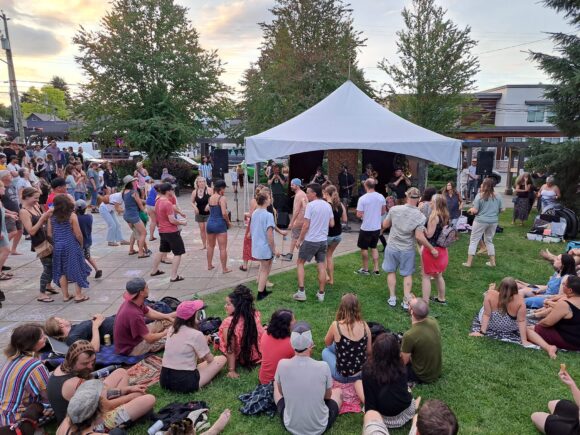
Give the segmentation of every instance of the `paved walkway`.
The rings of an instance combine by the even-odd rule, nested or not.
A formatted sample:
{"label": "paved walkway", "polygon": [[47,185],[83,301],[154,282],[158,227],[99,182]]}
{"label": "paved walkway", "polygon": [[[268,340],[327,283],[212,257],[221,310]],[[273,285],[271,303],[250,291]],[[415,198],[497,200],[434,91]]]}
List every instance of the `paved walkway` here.
{"label": "paved walkway", "polygon": [[[167,295],[183,299],[193,295],[210,293],[255,279],[259,263],[253,262],[248,272],[239,271],[239,267],[242,263],[242,244],[245,231],[241,201],[239,213],[241,222],[235,223],[228,233],[228,263],[233,272],[224,275],[221,271],[217,246],[214,256],[214,270],[207,271],[206,251],[201,249],[199,226],[194,222],[189,192],[184,192],[178,199],[179,205],[188,215],[188,226],[184,227],[182,234],[185,241],[187,254],[183,256],[179,273],[187,279],[176,283],[169,283],[170,266],[161,264],[165,274],[154,278],[149,276],[152,258],[140,259],[128,255],[128,246],[108,247],[106,241],[106,224],[99,214],[94,215],[92,254],[103,271],[102,279],[89,278],[90,287],[86,292],[90,297],[89,301],[77,305],[73,302],[63,303],[61,295],[54,295],[54,303],[43,303],[37,301],[41,265],[30,248],[29,242],[22,239],[18,250],[25,255],[8,257],[7,265],[12,267],[15,277],[8,281],[0,281],[0,289],[6,293],[6,300],[0,310],[0,349],[4,347],[10,336],[9,331],[22,322],[41,322],[51,316],[55,315],[75,321],[86,320],[94,313],[115,314],[121,303],[126,281],[134,277],[143,277],[149,282],[151,299],[157,300]],[[337,249],[338,255],[356,250],[358,231],[344,234],[344,240]],[[295,262],[283,262],[279,260],[273,265],[272,274],[294,269]],[[289,246],[290,236],[286,242],[276,234],[276,245],[284,253]],[[228,205],[236,219],[235,203],[232,198],[228,198]],[[149,242],[154,254],[158,249],[158,241]],[[128,239],[129,231],[127,227],[124,232]]]}

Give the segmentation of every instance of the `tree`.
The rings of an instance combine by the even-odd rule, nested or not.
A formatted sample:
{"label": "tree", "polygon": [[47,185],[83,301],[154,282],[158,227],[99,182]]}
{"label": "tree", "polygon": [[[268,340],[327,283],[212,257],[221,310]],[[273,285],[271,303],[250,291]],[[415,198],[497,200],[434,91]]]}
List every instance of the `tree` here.
{"label": "tree", "polygon": [[64,78],[57,76],[53,76],[50,82],[51,86],[57,89],[59,89],[63,91],[65,95],[65,102],[68,108],[69,106],[70,108],[72,100],[69,87]]}
{"label": "tree", "polygon": [[[530,52],[531,59],[539,63],[541,69],[555,82],[551,85],[547,85],[545,96],[555,101],[551,109],[555,115],[549,120],[570,138],[580,135],[580,72],[579,68],[580,62],[580,36],[559,32],[549,34],[556,45],[556,50],[560,55],[550,55],[537,52]],[[563,12],[570,24],[580,31],[580,7],[577,0],[544,0],[544,4],[555,9],[559,12]]]}
{"label": "tree", "polygon": [[30,87],[23,95],[21,99],[21,107],[24,119],[32,113],[37,113],[53,115],[63,120],[68,119],[69,113],[65,99],[65,93],[61,89],[57,89],[51,86],[47,85],[39,89],[35,87]]}
{"label": "tree", "polygon": [[12,122],[12,111],[11,106],[6,106],[5,104],[1,103],[0,104],[0,126],[1,124],[4,128],[5,127]]}
{"label": "tree", "polygon": [[404,8],[402,14],[406,28],[397,32],[398,39],[397,46],[400,59],[398,64],[392,63],[385,59],[379,62],[378,67],[387,73],[393,81],[389,86],[389,100],[391,110],[414,123],[438,133],[449,134],[455,131],[459,126],[460,117],[465,116],[465,108],[470,106],[471,98],[468,94],[473,88],[475,81],[474,75],[479,71],[479,60],[470,52],[477,44],[470,36],[471,28],[460,29],[449,19],[445,17],[447,11],[435,5],[435,0],[413,0],[411,9]]}
{"label": "tree", "polygon": [[240,109],[244,122],[244,134],[254,134],[274,126],[295,116],[317,103],[345,82],[349,75],[349,66],[351,80],[368,93],[373,93],[364,77],[363,72],[357,65],[357,48],[363,46],[365,41],[360,32],[354,31],[351,10],[342,0],[277,0],[271,11],[274,16],[272,23],[259,23],[264,35],[259,60],[245,71],[242,82],[243,94]]}
{"label": "tree", "polygon": [[106,141],[120,136],[131,146],[147,152],[152,159],[162,159],[204,134],[205,125],[212,126],[219,125],[223,118],[224,108],[228,103],[228,89],[220,80],[223,68],[216,52],[203,50],[199,43],[199,36],[187,18],[187,8],[175,4],[173,0],[114,0],[111,9],[101,21],[101,30],[92,32],[81,27],[73,40],[82,53],[76,59],[88,78],[88,83],[81,86],[76,111],[85,122],[84,134],[99,130],[101,138]]}

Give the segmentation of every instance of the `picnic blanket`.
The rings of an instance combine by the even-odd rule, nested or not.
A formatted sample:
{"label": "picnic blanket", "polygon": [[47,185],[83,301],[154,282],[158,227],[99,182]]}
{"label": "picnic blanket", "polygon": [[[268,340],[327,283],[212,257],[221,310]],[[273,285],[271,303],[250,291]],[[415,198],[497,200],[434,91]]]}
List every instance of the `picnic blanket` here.
{"label": "picnic blanket", "polygon": [[[148,354],[137,356],[127,356],[116,354],[114,350],[114,345],[108,346],[101,346],[99,351],[96,355],[96,368],[102,368],[111,365],[133,365],[139,362],[148,356]],[[41,354],[41,360],[55,367],[61,364],[64,360],[64,356],[56,355],[50,351],[45,353]]]}
{"label": "picnic blanket", "polygon": [[273,381],[267,384],[260,384],[251,392],[243,394],[238,397],[243,405],[240,409],[240,412],[245,415],[257,415],[263,413],[271,417],[274,416],[277,410],[273,395],[274,388]]}
{"label": "picnic blanket", "polygon": [[349,383],[343,384],[333,379],[333,388],[340,388],[342,391],[342,396],[343,402],[340,409],[339,414],[352,413],[359,413],[362,411],[361,407],[361,403],[359,398],[356,392],[354,387],[354,383]]}
{"label": "picnic blanket", "polygon": [[160,373],[162,365],[162,357],[155,355],[149,355],[144,359],[128,369],[127,370],[129,377],[129,385],[144,385],[149,386],[158,382],[160,377]]}
{"label": "picnic blanket", "polygon": [[[519,332],[499,332],[488,330],[486,336],[486,337],[506,342],[514,343],[520,345],[521,343]],[[479,311],[474,317],[471,328],[471,332],[478,332],[481,328],[481,324],[478,317]],[[527,320],[528,325],[534,325],[540,320],[528,317]],[[539,347],[534,345],[535,346],[528,346],[527,348],[539,349]],[[528,314],[534,311],[532,310],[528,310]]]}

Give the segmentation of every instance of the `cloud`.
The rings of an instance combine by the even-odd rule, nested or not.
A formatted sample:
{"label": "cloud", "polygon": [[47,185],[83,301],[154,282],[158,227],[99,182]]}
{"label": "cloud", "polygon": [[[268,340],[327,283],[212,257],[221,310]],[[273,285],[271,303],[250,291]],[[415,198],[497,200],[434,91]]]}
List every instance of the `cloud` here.
{"label": "cloud", "polygon": [[19,24],[12,23],[9,28],[11,44],[15,55],[28,57],[32,56],[39,57],[47,57],[52,56],[61,52],[65,45],[55,34],[47,30],[34,28]]}

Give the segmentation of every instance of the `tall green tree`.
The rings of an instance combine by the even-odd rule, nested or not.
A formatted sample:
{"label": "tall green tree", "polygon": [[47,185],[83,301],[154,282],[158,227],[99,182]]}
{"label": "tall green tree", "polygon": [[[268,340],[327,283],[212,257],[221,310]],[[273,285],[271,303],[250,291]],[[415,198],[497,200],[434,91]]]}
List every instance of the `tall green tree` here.
{"label": "tall green tree", "polygon": [[[552,79],[553,84],[547,86],[546,96],[554,101],[552,108],[554,115],[550,121],[569,137],[580,136],[580,37],[576,34],[568,34],[561,32],[551,33],[551,38],[555,45],[555,50],[558,54],[552,55],[536,52],[530,52],[532,60],[536,61],[540,67]],[[578,30],[580,30],[580,3],[576,0],[543,0],[545,5],[563,13],[568,22]]]}
{"label": "tall green tree", "polygon": [[0,122],[3,126],[7,126],[11,121],[12,123],[12,111],[11,106],[8,106],[2,103],[0,103]]}
{"label": "tall green tree", "polygon": [[121,136],[130,146],[147,152],[152,159],[162,159],[206,133],[204,126],[219,126],[224,116],[224,107],[229,107],[228,89],[220,80],[223,69],[217,52],[204,50],[200,45],[198,33],[187,18],[187,8],[175,4],[174,0],[113,0],[111,9],[101,21],[101,30],[89,31],[81,27],[73,39],[81,54],[76,59],[88,78],[88,82],[80,88],[76,110],[85,122],[84,132],[99,131],[102,139],[109,140]]}
{"label": "tall green tree", "polygon": [[366,43],[361,33],[353,29],[352,11],[346,3],[340,0],[277,0],[271,11],[274,16],[272,23],[259,23],[264,35],[259,58],[245,73],[241,83],[243,87],[243,96],[240,108],[244,122],[245,134],[254,134],[274,126],[297,115],[320,101],[346,81],[349,75],[349,66],[351,80],[368,93],[372,93],[370,87],[357,63],[357,49]]}
{"label": "tall green tree", "polygon": [[50,81],[50,85],[55,88],[63,91],[65,95],[65,101],[67,105],[67,107],[70,107],[72,101],[69,87],[66,81],[62,77],[54,75]]}
{"label": "tall green tree", "polygon": [[35,87],[31,87],[26,91],[21,99],[21,107],[24,118],[28,117],[32,113],[36,113],[53,115],[63,120],[69,119],[69,111],[67,107],[65,93],[61,90],[49,85],[46,85],[39,89]]}
{"label": "tall green tree", "polygon": [[443,134],[450,134],[457,130],[460,118],[465,114],[466,107],[470,106],[471,98],[468,94],[474,87],[475,75],[479,70],[479,61],[472,51],[477,43],[470,37],[471,30],[469,26],[461,29],[446,17],[446,11],[435,4],[435,0],[413,0],[410,8],[404,8],[402,12],[405,28],[396,33],[398,37],[397,46],[400,61],[395,63],[385,58],[377,66],[387,73],[393,82],[388,85],[390,108],[401,116],[418,125]]}

